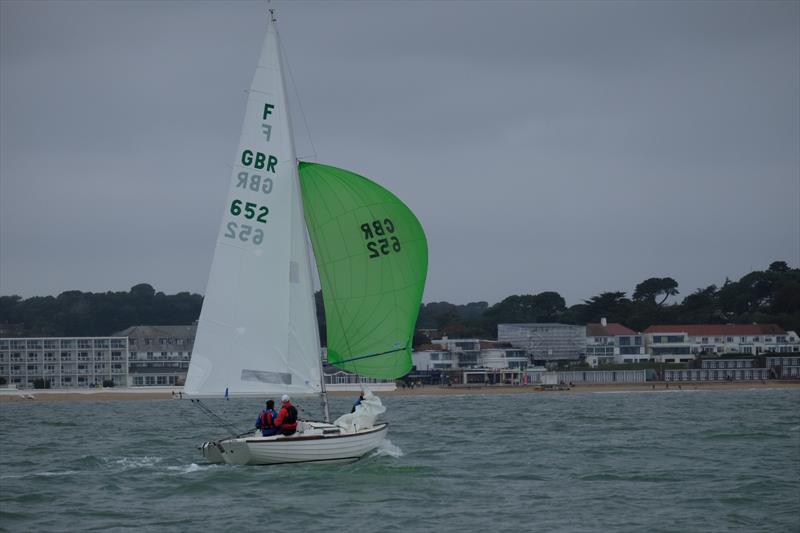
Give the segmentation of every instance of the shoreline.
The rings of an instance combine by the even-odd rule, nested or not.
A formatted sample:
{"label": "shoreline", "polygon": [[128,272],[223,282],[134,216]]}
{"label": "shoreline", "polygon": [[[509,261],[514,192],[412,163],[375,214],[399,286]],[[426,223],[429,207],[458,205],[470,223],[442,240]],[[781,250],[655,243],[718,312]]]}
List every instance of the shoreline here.
{"label": "shoreline", "polygon": [[[710,382],[662,382],[595,384],[577,384],[565,390],[544,390],[541,385],[524,385],[520,386],[504,385],[461,385],[449,386],[427,385],[410,388],[399,388],[393,391],[377,391],[376,395],[385,397],[402,396],[461,396],[468,395],[481,396],[540,393],[545,394],[604,393],[635,392],[650,392],[708,390],[751,390],[800,389],[800,380],[768,380],[763,382],[758,381]],[[185,397],[180,399],[181,387],[166,388],[70,389],[0,390],[0,403],[22,401],[103,401],[126,400],[189,400]],[[357,396],[357,391],[329,391],[329,395],[335,397],[344,397]]]}

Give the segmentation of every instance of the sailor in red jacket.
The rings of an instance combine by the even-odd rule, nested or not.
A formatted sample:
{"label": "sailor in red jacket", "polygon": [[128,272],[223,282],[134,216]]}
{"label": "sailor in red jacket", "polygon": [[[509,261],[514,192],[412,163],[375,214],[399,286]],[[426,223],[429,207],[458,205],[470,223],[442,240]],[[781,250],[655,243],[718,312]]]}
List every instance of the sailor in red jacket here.
{"label": "sailor in red jacket", "polygon": [[297,409],[291,404],[289,395],[284,394],[281,399],[282,405],[277,417],[275,420],[275,426],[280,434],[287,436],[294,434],[296,432],[297,424]]}

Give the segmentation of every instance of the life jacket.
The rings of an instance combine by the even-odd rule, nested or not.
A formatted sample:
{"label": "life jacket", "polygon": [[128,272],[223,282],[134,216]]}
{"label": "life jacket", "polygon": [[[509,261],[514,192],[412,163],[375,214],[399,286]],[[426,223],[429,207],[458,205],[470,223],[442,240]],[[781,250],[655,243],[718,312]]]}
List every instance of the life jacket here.
{"label": "life jacket", "polygon": [[291,424],[296,424],[298,416],[297,410],[294,406],[290,404],[287,408],[287,415],[284,421],[284,425]]}
{"label": "life jacket", "polygon": [[295,430],[297,426],[297,409],[289,403],[282,406],[281,410],[278,416],[276,423],[277,427],[282,431],[288,431]]}
{"label": "life jacket", "polygon": [[261,415],[261,429],[271,428],[275,427],[274,420],[274,410],[264,410]]}

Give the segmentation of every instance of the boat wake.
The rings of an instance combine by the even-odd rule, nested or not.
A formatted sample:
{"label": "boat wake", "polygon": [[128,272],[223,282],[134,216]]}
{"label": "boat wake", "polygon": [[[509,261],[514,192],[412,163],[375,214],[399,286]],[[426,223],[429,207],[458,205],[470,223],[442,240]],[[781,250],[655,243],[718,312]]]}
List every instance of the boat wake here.
{"label": "boat wake", "polygon": [[372,454],[373,457],[377,457],[386,456],[398,458],[404,455],[401,449],[389,441],[387,438]]}
{"label": "boat wake", "polygon": [[113,465],[120,467],[121,472],[132,469],[149,468],[154,466],[162,460],[160,457],[144,456],[142,457],[124,457],[113,459],[107,459],[107,463]]}
{"label": "boat wake", "polygon": [[199,465],[195,463],[191,463],[188,465],[166,467],[168,471],[175,472],[179,474],[188,474],[207,470],[219,467],[221,465],[215,464]]}
{"label": "boat wake", "polygon": [[50,471],[36,472],[25,474],[13,475],[15,474],[7,475],[0,475],[0,481],[7,479],[19,479],[41,477],[53,477],[75,475],[81,474],[82,472],[74,470],[68,470],[66,471]]}

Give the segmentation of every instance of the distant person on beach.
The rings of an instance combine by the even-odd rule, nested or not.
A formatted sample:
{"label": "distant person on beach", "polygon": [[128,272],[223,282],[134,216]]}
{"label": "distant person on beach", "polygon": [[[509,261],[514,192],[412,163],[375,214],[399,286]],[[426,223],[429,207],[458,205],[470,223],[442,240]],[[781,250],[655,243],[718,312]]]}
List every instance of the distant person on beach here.
{"label": "distant person on beach", "polygon": [[270,399],[266,401],[266,407],[260,414],[256,421],[255,427],[261,430],[263,436],[274,436],[278,431],[276,427],[275,420],[277,418],[277,414],[274,408],[274,401]]}
{"label": "distant person on beach", "polygon": [[356,407],[358,407],[364,399],[364,392],[362,391],[358,399],[354,404],[351,410],[351,413],[354,413],[356,409]]}
{"label": "distant person on beach", "polygon": [[296,431],[297,425],[297,409],[291,404],[289,395],[284,394],[281,399],[282,405],[275,422],[277,432],[285,436],[293,435]]}

